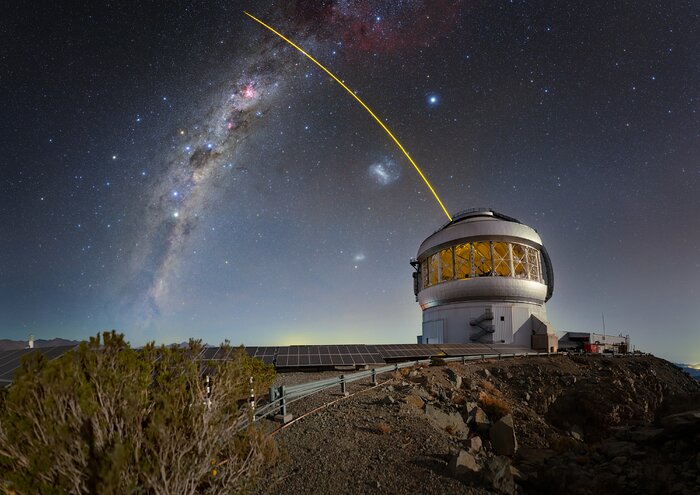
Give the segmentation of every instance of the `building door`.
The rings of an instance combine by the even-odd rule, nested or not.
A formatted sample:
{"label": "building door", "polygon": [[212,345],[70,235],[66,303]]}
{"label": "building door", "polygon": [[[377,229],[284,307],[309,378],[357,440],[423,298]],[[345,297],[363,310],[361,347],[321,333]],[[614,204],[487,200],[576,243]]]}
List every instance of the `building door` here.
{"label": "building door", "polygon": [[423,321],[422,328],[422,334],[423,338],[422,343],[427,344],[440,344],[444,343],[444,319],[440,319],[424,322]]}

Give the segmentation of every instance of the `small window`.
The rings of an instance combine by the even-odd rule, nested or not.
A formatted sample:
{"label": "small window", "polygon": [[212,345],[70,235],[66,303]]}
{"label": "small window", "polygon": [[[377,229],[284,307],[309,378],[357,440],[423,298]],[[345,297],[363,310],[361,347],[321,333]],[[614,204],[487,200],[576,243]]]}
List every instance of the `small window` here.
{"label": "small window", "polygon": [[500,321],[504,321],[504,316],[500,316]]}

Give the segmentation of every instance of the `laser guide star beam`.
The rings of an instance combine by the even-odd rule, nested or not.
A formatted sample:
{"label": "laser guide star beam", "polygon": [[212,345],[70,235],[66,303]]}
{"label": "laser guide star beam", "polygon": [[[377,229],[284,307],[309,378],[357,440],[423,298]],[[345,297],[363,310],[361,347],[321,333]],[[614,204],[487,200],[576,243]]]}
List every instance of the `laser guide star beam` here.
{"label": "laser guide star beam", "polygon": [[404,147],[377,115],[344,83],[328,69],[312,56],[296,44],[275,29],[249,13],[244,11],[243,13],[273,33],[293,47],[309,59],[319,67],[352,96],[374,119],[394,142],[409,161],[427,186],[449,220],[453,221],[451,216],[441,200],[435,190],[419,167]]}

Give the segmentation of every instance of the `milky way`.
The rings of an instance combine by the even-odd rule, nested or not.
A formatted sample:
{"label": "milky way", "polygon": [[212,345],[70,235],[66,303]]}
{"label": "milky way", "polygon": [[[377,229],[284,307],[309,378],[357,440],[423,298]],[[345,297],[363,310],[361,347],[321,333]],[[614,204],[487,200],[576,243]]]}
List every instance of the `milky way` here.
{"label": "milky way", "polygon": [[192,234],[198,229],[201,217],[212,204],[213,190],[221,186],[221,181],[227,181],[223,172],[232,169],[247,170],[247,168],[236,164],[238,155],[248,136],[263,124],[265,115],[276,101],[285,84],[285,76],[294,63],[285,47],[280,47],[276,39],[266,42],[247,58],[247,63],[234,67],[231,80],[222,84],[204,105],[207,110],[178,133],[182,136],[168,161],[159,183],[154,189],[143,231],[146,239],[134,253],[131,265],[133,274],[139,274],[144,263],[152,263],[155,267],[141,309],[146,325],[159,314],[167,303],[173,279],[181,265],[183,253]]}

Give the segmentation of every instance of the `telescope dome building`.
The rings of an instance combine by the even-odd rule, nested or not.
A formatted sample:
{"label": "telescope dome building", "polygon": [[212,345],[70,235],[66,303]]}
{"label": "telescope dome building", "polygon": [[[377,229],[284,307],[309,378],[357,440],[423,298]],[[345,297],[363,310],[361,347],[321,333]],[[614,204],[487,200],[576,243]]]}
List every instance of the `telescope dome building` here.
{"label": "telescope dome building", "polygon": [[490,209],[479,208],[460,212],[450,221],[424,240],[414,261],[414,292],[423,312],[422,334],[418,338],[418,342],[428,344],[453,343],[491,343],[514,344],[546,351],[556,351],[556,338],[547,318],[545,304],[553,295],[553,272],[550,259],[539,235],[534,229],[512,218]]}

